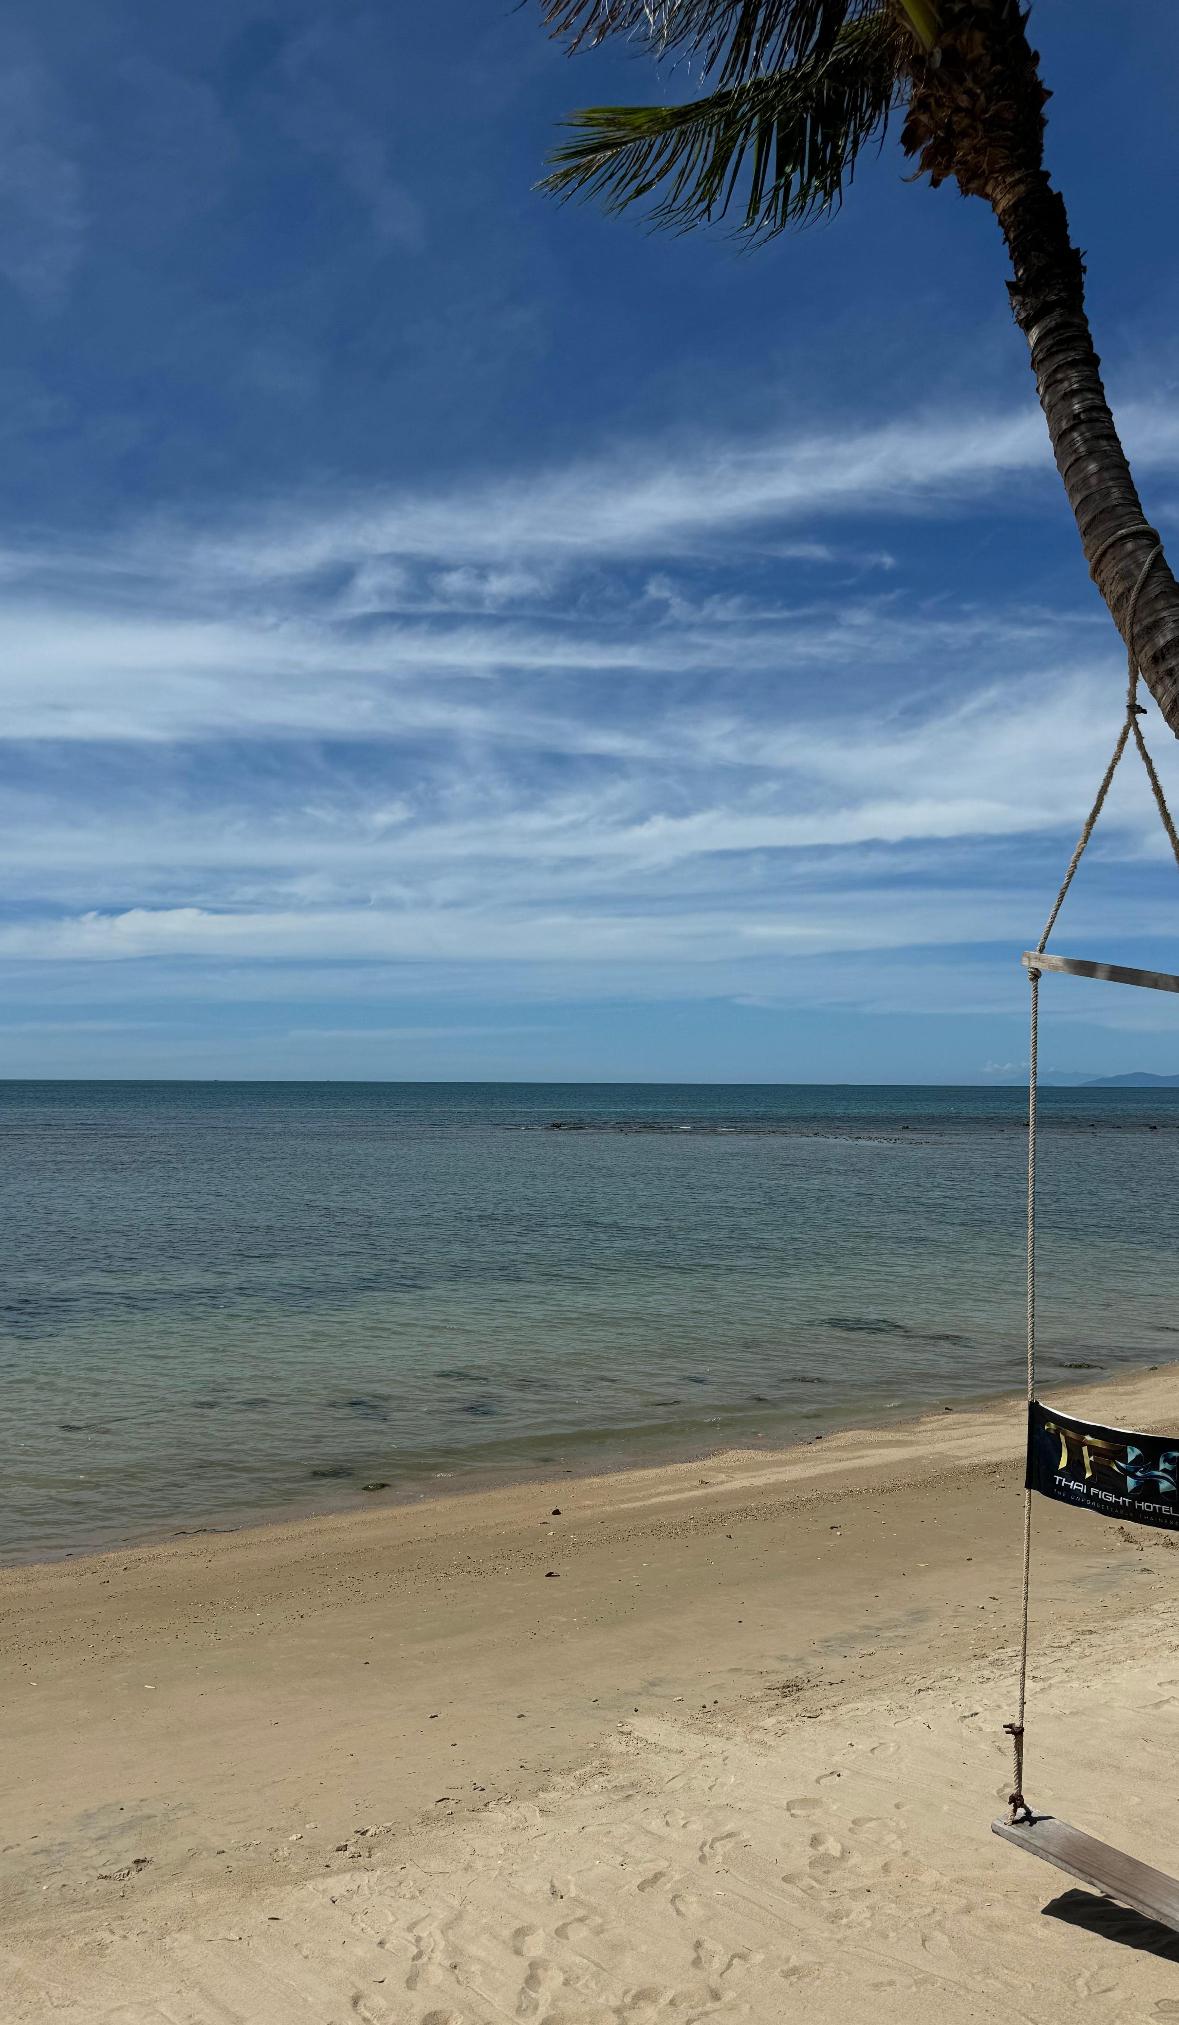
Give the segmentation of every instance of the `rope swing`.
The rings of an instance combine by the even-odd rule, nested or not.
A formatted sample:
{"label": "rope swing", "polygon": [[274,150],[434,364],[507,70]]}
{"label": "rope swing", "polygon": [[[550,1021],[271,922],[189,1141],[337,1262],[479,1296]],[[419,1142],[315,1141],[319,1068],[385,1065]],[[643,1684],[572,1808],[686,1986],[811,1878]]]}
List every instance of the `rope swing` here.
{"label": "rope swing", "polygon": [[[1153,1918],[1179,1929],[1179,1883],[1048,1815],[1036,1815],[1025,1798],[1025,1728],[1029,1642],[1033,1492],[1152,1524],[1179,1528],[1179,1444],[1097,1428],[1055,1412],[1049,1419],[1036,1397],[1036,1215],[1040,976],[1045,969],[1179,993],[1179,977],[1049,954],[1047,944],[1106,801],[1114,776],[1131,739],[1139,752],[1174,858],[1179,866],[1179,835],[1140,724],[1144,711],[1138,700],[1140,669],[1134,640],[1138,599],[1163,546],[1157,539],[1134,584],[1126,614],[1128,676],[1125,715],[1115,746],[1036,948],[1023,956],[1030,984],[1026,1257],[1027,1279],[1026,1387],[1028,1414],[1028,1464],[1024,1497],[1021,1619],[1016,1717],[1004,1726],[1013,1746],[1013,1774],[1007,1819],[993,1824],[996,1832]],[[1059,1443],[1059,1458],[1052,1467],[1043,1463],[1044,1452]],[[1099,553],[1126,534],[1139,529],[1120,529],[1100,546]],[[1148,1503],[1133,1494],[1165,1485]]]}

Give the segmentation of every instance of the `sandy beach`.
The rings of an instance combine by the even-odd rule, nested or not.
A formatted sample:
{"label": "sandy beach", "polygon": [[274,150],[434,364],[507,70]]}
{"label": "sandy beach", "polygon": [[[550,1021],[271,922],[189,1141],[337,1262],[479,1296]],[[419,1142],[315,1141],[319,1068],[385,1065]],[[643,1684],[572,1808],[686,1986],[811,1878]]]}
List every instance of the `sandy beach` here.
{"label": "sandy beach", "polygon": [[[1153,2021],[1179,2017],[1179,1940],[1083,1891],[990,1835],[1006,1793],[1018,1591],[1021,1402],[837,1436],[795,1450],[508,1489],[7,1571],[0,1577],[4,1751],[0,1878],[4,2021],[92,2025],[349,2025],[686,2020],[880,2019]],[[1179,1624],[1172,1539],[1038,1502],[1028,1797],[1164,1869],[1179,1870],[1171,1768],[1179,1738]],[[1179,1423],[1179,1370],[1069,1392],[1092,1418],[1149,1429]]]}

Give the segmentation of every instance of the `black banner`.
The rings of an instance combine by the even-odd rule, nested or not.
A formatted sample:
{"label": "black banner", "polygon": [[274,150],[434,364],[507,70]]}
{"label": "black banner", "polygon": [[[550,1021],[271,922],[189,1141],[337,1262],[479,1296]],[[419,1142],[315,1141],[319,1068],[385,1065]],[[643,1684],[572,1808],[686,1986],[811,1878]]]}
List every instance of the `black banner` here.
{"label": "black banner", "polygon": [[1179,1531],[1179,1437],[1136,1434],[1081,1421],[1035,1401],[1029,1409],[1026,1487],[1047,1497],[1123,1520]]}

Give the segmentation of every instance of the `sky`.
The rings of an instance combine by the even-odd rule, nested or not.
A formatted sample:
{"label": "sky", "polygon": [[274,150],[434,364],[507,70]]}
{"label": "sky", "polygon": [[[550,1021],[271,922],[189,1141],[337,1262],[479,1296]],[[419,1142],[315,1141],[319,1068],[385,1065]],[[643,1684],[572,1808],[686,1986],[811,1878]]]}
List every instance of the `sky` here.
{"label": "sky", "polygon": [[[0,43],[0,1076],[1006,1082],[1024,1073],[1027,989],[1017,957],[1036,940],[1119,724],[1125,656],[1089,582],[1008,306],[998,231],[984,206],[912,181],[893,138],[862,162],[840,217],[752,252],[723,229],[671,238],[533,189],[560,116],[580,104],[690,95],[692,80],[621,47],[572,58],[544,38],[532,0],[151,3],[147,0],[9,0]],[[1179,528],[1179,277],[1173,216],[1179,16],[1160,2],[1125,13],[1100,0],[1038,0],[1032,24],[1050,86],[1048,157],[1087,260],[1096,341],[1148,511],[1175,547]],[[1128,764],[1054,940],[1068,952],[1179,970],[1179,887],[1141,775]],[[1043,1058],[1050,1077],[1179,1070],[1175,1004],[1167,997],[1060,979],[1045,987]],[[1179,800],[1179,754],[1154,717],[1160,769]]]}

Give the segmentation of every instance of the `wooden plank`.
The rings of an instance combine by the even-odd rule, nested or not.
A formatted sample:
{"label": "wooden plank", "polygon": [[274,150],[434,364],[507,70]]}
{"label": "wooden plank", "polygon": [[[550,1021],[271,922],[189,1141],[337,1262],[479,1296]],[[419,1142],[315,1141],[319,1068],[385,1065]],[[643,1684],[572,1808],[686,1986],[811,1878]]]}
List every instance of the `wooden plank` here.
{"label": "wooden plank", "polygon": [[1179,1882],[1151,1866],[1132,1858],[1091,1836],[1048,1814],[1017,1824],[998,1819],[992,1823],[993,1832],[1118,1902],[1179,1932]]}
{"label": "wooden plank", "polygon": [[1062,956],[1048,952],[1024,952],[1021,961],[1029,969],[1062,973],[1121,984],[1179,993],[1179,975],[1149,971],[1118,965]]}

